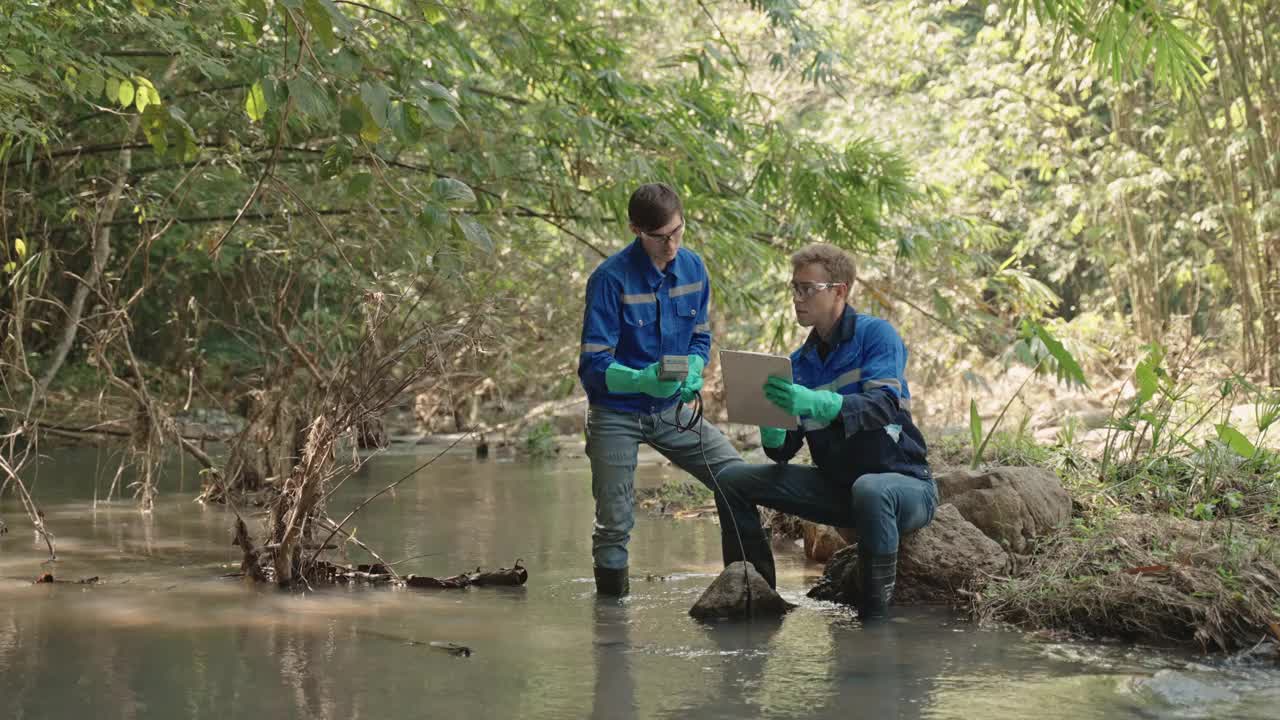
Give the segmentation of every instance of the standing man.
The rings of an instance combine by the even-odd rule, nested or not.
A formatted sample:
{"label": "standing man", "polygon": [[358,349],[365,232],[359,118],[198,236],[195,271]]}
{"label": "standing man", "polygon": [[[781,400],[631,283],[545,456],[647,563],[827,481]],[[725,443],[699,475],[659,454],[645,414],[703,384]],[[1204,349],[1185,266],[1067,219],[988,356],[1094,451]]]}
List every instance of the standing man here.
{"label": "standing man", "polygon": [[[908,353],[897,332],[886,320],[858,313],[846,303],[856,273],[851,256],[830,244],[813,244],[794,254],[791,287],[797,322],[812,329],[805,343],[791,355],[794,382],[771,376],[764,388],[766,398],[802,422],[796,428],[760,428],[762,444],[772,464],[731,466],[718,478],[727,508],[737,525],[749,560],[773,587],[776,583],[773,557],[756,506],[761,505],[820,523],[857,530],[862,593],[857,605],[862,620],[885,618],[895,582],[899,536],[926,526],[932,519],[937,499],[923,436],[912,421],[905,369]],[[806,441],[816,467],[786,464]],[[725,545],[727,563],[736,559],[737,545]],[[731,525],[722,521],[722,533]]]}
{"label": "standing man", "polygon": [[[593,542],[594,571],[597,593],[621,597],[629,591],[627,546],[634,521],[634,477],[639,443],[645,442],[715,491],[713,477],[724,468],[743,460],[717,428],[705,422],[684,433],[676,428],[689,423],[692,412],[679,402],[690,402],[702,385],[702,371],[708,359],[711,342],[709,315],[710,285],[705,267],[699,255],[681,246],[685,225],[681,200],[669,185],[657,183],[640,186],[630,197],[628,212],[634,242],[602,263],[588,280],[578,374],[588,396],[587,453],[591,463],[593,495],[596,503]],[[688,374],[678,381],[660,378],[663,358],[688,361]]]}

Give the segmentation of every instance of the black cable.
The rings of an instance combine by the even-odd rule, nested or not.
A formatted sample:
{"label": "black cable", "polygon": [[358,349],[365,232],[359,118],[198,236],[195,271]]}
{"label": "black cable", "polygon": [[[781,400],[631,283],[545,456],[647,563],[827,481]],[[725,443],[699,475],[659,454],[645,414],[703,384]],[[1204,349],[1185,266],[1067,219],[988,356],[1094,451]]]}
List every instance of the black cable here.
{"label": "black cable", "polygon": [[[673,427],[679,432],[694,432],[699,438],[699,451],[708,474],[715,488],[715,492],[719,494],[727,499],[718,482],[717,473],[712,470],[706,456],[704,439],[702,431],[703,413],[703,401],[700,391],[695,391],[693,407],[695,408],[687,424],[681,424],[680,411],[684,405],[683,399],[678,401],[675,407],[676,423],[670,423],[661,417],[661,412],[657,416],[659,421],[668,426]],[[729,519],[732,524],[743,564],[743,580],[746,597],[746,614],[749,619],[751,615],[752,598],[747,569],[748,561],[746,557],[745,546],[733,513],[729,511]],[[657,447],[654,443],[650,442],[651,446]]]}

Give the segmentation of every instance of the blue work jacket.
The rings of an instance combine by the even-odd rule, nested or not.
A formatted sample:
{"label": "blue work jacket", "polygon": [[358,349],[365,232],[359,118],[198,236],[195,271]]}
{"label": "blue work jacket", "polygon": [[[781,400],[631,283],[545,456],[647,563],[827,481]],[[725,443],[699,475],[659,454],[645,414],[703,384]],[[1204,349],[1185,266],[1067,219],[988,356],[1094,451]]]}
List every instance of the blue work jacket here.
{"label": "blue work jacket", "polygon": [[894,472],[930,481],[926,442],[911,418],[909,389],[905,374],[908,352],[899,335],[888,321],[859,313],[847,306],[823,357],[819,350],[823,342],[814,330],[803,345],[791,355],[794,382],[808,388],[830,390],[844,396],[840,414],[829,423],[802,416],[800,427],[789,430],[784,445],[766,450],[767,456],[780,463],[790,460],[807,440],[814,463],[830,477],[851,483],[864,474]]}
{"label": "blue work jacket", "polygon": [[591,274],[587,287],[578,374],[591,404],[625,412],[648,413],[660,412],[674,405],[678,398],[678,392],[667,398],[657,398],[641,393],[613,393],[606,387],[605,370],[615,362],[634,369],[642,369],[660,360],[663,355],[699,355],[707,362],[711,343],[711,333],[708,313],[710,294],[709,278],[702,260],[695,252],[682,247],[664,271],[658,271],[637,238],[631,245],[608,258]]}

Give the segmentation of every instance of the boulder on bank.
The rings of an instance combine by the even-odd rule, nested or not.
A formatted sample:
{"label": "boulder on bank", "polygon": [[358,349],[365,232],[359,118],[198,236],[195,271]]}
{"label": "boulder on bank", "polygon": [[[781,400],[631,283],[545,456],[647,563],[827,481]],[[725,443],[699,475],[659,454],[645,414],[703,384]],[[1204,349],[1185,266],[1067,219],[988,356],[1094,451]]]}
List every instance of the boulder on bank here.
{"label": "boulder on bank", "polygon": [[[962,517],[1010,552],[1020,554],[1031,552],[1035,539],[1067,523],[1071,515],[1071,499],[1056,474],[1046,469],[1034,467],[993,467],[980,470],[952,470],[936,475],[940,504],[951,503]],[[778,514],[779,520],[791,520],[799,525],[806,557],[817,562],[826,562],[840,549],[857,541],[854,529],[831,527]]]}
{"label": "boulder on bank", "polygon": [[796,606],[783,599],[749,563],[739,561],[728,565],[704,592],[688,613],[696,619],[735,619],[773,617],[781,616]]}
{"label": "boulder on bank", "polygon": [[[980,588],[990,577],[1004,573],[1009,565],[1009,556],[1000,546],[963,518],[953,505],[947,504],[937,508],[932,524],[901,539],[898,560],[898,575],[894,595],[895,602],[952,602],[958,597],[960,590]],[[811,598],[852,604],[859,594],[859,578],[858,555],[856,547],[847,547],[837,552],[828,564],[820,581],[809,593]]]}
{"label": "boulder on bank", "polygon": [[818,562],[827,562],[836,552],[849,545],[849,543],[837,528],[830,526],[801,520],[800,522],[805,555],[811,560]]}
{"label": "boulder on bank", "polygon": [[936,476],[940,502],[953,504],[961,516],[1010,552],[1024,554],[1031,551],[1035,539],[1065,524],[1071,517],[1071,499],[1056,474],[1046,469],[1034,467],[993,467],[980,470],[958,470],[941,473]]}

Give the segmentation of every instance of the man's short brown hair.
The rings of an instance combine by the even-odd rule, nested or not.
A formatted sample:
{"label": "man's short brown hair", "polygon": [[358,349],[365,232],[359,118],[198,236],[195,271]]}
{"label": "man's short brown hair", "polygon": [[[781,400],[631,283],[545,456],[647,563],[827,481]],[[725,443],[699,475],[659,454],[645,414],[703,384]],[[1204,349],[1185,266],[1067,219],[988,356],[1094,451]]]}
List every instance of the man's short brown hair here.
{"label": "man's short brown hair", "polygon": [[793,269],[799,269],[804,266],[812,264],[817,264],[823,267],[832,282],[845,284],[851,291],[856,275],[855,265],[851,255],[839,247],[826,243],[814,243],[803,248],[794,253],[791,257]]}
{"label": "man's short brown hair", "polygon": [[673,220],[677,214],[683,216],[683,207],[680,198],[672,187],[664,183],[650,183],[638,187],[630,197],[628,211],[630,222],[642,231],[648,232],[658,230]]}

